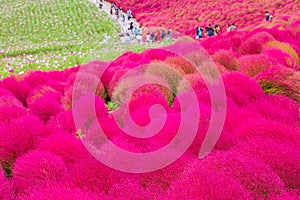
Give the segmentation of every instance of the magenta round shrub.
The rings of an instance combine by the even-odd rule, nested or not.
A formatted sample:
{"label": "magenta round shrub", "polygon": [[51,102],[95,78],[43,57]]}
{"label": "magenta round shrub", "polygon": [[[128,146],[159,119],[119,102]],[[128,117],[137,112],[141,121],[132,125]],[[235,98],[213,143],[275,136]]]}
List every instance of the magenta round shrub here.
{"label": "magenta round shrub", "polygon": [[109,198],[103,194],[99,194],[88,191],[75,187],[71,185],[67,185],[62,183],[52,182],[47,182],[41,185],[36,185],[30,188],[16,199],[17,200],[49,200],[53,199],[60,200],[100,200],[98,199],[104,200],[108,200]]}
{"label": "magenta round shrub", "polygon": [[9,90],[2,88],[0,88],[0,96],[14,96]]}
{"label": "magenta round shrub", "polygon": [[291,125],[300,125],[299,107],[298,103],[283,95],[270,94],[266,96],[265,97],[256,99],[255,101],[250,103],[246,105],[248,109],[255,111],[262,116],[267,119],[274,120]]}
{"label": "magenta round shrub", "polygon": [[232,199],[252,199],[249,195],[247,191],[243,188],[239,181],[233,177],[229,175],[210,168],[203,165],[201,159],[185,170],[180,178],[172,183],[167,199],[181,200],[182,199],[218,199],[223,200]]}
{"label": "magenta round shrub", "polygon": [[222,39],[214,38],[215,40],[212,44],[208,50],[209,54],[213,54],[217,52],[218,51],[222,50],[226,50],[228,51],[232,49],[232,46],[230,42],[226,39]]}
{"label": "magenta round shrub", "polygon": [[65,133],[58,133],[49,136],[43,140],[41,142],[38,148],[39,150],[43,150],[48,151],[52,153],[61,157],[68,167],[72,164],[77,160],[88,153],[85,147],[82,143],[80,139],[76,138],[75,135],[73,135]]}
{"label": "magenta round shrub", "polygon": [[44,137],[46,133],[45,126],[41,120],[37,117],[32,115],[27,115],[14,120],[10,124],[4,125],[0,128],[0,138],[1,136],[0,145],[0,163],[7,165],[9,171],[14,161],[20,156],[26,153],[30,150],[35,148],[40,141],[42,137]]}
{"label": "magenta round shrub", "polygon": [[139,184],[143,186],[146,190],[150,192],[151,191],[162,196],[168,195],[167,194],[169,189],[173,182],[179,180],[182,175],[182,174],[186,168],[187,170],[191,164],[198,159],[198,157],[189,153],[186,153],[182,155],[182,156],[172,163],[164,168],[152,172],[144,173],[140,174],[138,178],[139,182]]}
{"label": "magenta round shrub", "polygon": [[299,149],[296,149],[292,146],[276,142],[276,141],[264,138],[258,137],[251,138],[246,141],[242,142],[235,147],[234,146],[233,152],[239,152],[246,155],[254,158],[261,159],[267,164],[268,164],[273,171],[278,174],[278,175],[284,182],[286,187],[292,189],[299,188],[300,182],[300,153]]}
{"label": "magenta round shrub", "polygon": [[64,92],[66,86],[65,82],[59,81],[58,81],[52,80],[54,81],[50,81],[44,86],[48,86],[52,88],[56,91],[62,93]]}
{"label": "magenta round shrub", "polygon": [[287,96],[297,101],[298,102],[300,102],[300,95],[299,91],[300,85],[300,72],[283,66],[273,66],[267,70],[263,71],[256,76],[255,75],[255,80],[260,84],[264,91],[268,94],[282,94]]}
{"label": "magenta round shrub", "polygon": [[87,157],[83,157],[76,161],[74,165],[72,165],[70,169],[67,173],[65,177],[64,183],[69,183],[73,184],[77,187],[83,188],[91,191],[98,192],[103,192],[108,193],[108,192],[112,185],[119,183],[124,180],[123,173],[115,170],[103,164],[90,155],[85,156]]}
{"label": "magenta round shrub", "polygon": [[66,172],[67,168],[62,158],[50,152],[44,151],[36,150],[28,153],[17,159],[13,167],[13,179],[12,177],[13,188],[16,193],[20,193],[24,192],[28,188],[42,184],[49,181],[57,181],[61,179]]}
{"label": "magenta round shrub", "polygon": [[214,52],[213,58],[215,62],[217,62],[222,65],[228,70],[234,70],[234,71],[238,69],[240,64],[236,56],[232,51],[228,50],[220,50],[215,53]]}
{"label": "magenta round shrub", "polygon": [[[87,130],[93,121],[97,119],[107,119],[109,115],[108,112],[107,106],[103,99],[99,98],[99,97],[92,94],[88,94],[79,98],[79,99],[75,104],[73,110],[73,116],[75,120],[76,125],[75,123],[77,129],[81,129],[83,131]],[[94,100],[94,105],[93,106],[89,105],[93,103],[93,102],[90,102]]]}
{"label": "magenta round shrub", "polygon": [[6,178],[5,173],[0,166],[0,199],[7,200],[8,200],[12,199],[13,195],[12,196],[11,185],[8,179]]}
{"label": "magenta round shrub", "polygon": [[139,200],[142,198],[144,200],[150,200],[157,199],[157,194],[150,190],[148,190],[141,185],[137,180],[133,179],[134,180],[127,180],[121,183],[113,185],[109,191],[109,197],[113,199],[117,199],[120,200],[122,199]]}
{"label": "magenta round shrub", "polygon": [[271,67],[272,65],[272,63],[268,56],[262,54],[256,55],[256,54],[254,55],[246,55],[239,58],[240,67],[239,67],[238,71],[242,72],[244,74],[248,75],[249,77],[253,77],[258,74],[258,73]]}
{"label": "magenta round shrub", "polygon": [[278,122],[270,120],[260,119],[249,119],[239,125],[233,134],[238,135],[239,138],[246,138],[258,136],[267,139],[271,139],[275,140],[279,143],[283,144],[287,144],[299,149],[300,141],[300,127],[298,126],[291,126]]}
{"label": "magenta round shrub", "polygon": [[1,89],[2,88],[9,90],[12,94],[13,93],[15,97],[21,101],[24,105],[26,104],[26,100],[28,95],[32,88],[25,82],[23,81],[19,81],[17,80],[13,77],[9,77],[4,79],[0,82]]}
{"label": "magenta round shrub", "polygon": [[267,48],[262,51],[262,55],[265,55],[272,59],[278,63],[286,67],[291,68],[297,70],[299,69],[299,65],[298,67],[297,65],[293,57],[292,57],[287,53],[279,49],[275,48]]}
{"label": "magenta round shrub", "polygon": [[45,85],[40,85],[42,86],[37,86],[33,89],[31,91],[28,96],[26,100],[27,104],[28,105],[29,105],[34,101],[39,98],[43,97],[45,94],[50,93],[54,93],[59,97],[61,94],[60,93],[55,91],[54,89],[50,87]]}
{"label": "magenta round shrub", "polygon": [[81,72],[74,73],[69,76],[66,82],[65,91],[64,90],[64,95],[61,101],[64,108],[67,109],[71,109],[76,101],[82,96],[88,93],[93,93],[98,96],[104,99],[106,98],[106,94],[105,89],[103,85],[99,79],[96,74],[92,74],[85,71],[79,71]]}
{"label": "magenta round shrub", "polygon": [[25,74],[24,81],[25,82],[31,87],[34,88],[37,86],[39,86],[43,85],[52,80],[52,79],[48,74],[47,72],[39,71],[33,71]]}
{"label": "magenta round shrub", "polygon": [[58,113],[62,110],[62,108],[59,101],[61,94],[57,92],[50,92],[52,93],[47,93],[41,97],[35,100],[28,105],[29,111],[29,113],[33,114],[39,117],[39,118],[45,122],[47,122],[50,118]]}
{"label": "magenta round shrub", "polygon": [[247,76],[237,72],[227,72],[229,73],[224,73],[223,76],[222,76],[226,92],[227,97],[229,97],[233,99],[237,104],[237,105],[241,106],[256,99],[265,95],[261,87],[255,80],[248,77]]}
{"label": "magenta round shrub", "polygon": [[72,110],[65,110],[67,111],[62,111],[57,114],[56,115],[51,117],[47,124],[48,129],[50,129],[54,131],[70,133],[75,134],[76,132],[77,131],[75,126],[74,121]]}
{"label": "magenta round shrub", "polygon": [[250,38],[245,37],[245,39],[241,44],[239,51],[242,55],[249,54],[260,54],[263,49],[263,45],[270,41],[275,40],[273,36],[267,32],[261,31],[263,32],[258,32],[249,37]]}
{"label": "magenta round shrub", "polygon": [[229,150],[237,141],[239,137],[239,133],[234,131],[241,125],[239,124],[241,124],[248,121],[249,120],[256,119],[260,119],[261,117],[256,111],[248,108],[235,106],[230,106],[232,107],[227,107],[226,112],[226,116],[224,126],[220,136],[215,146],[214,145],[214,149],[221,150]]}
{"label": "magenta round shrub", "polygon": [[202,160],[202,164],[208,168],[213,169],[219,172],[226,173],[230,176],[238,179],[242,186],[247,190],[251,192],[252,196],[256,199],[265,199],[269,198],[274,194],[279,194],[285,190],[284,183],[275,172],[273,172],[271,168],[263,162],[247,156],[239,154],[235,152],[226,152],[218,151],[210,155]]}
{"label": "magenta round shrub", "polygon": [[169,57],[172,56],[174,56],[174,53],[166,51],[167,50],[159,49],[150,49],[145,51],[142,53],[146,56],[145,57],[151,60],[164,60]]}
{"label": "magenta round shrub", "polygon": [[11,95],[2,95],[4,96],[0,96],[0,107],[9,106],[14,106],[23,107],[22,101],[21,103],[18,99]]}
{"label": "magenta round shrub", "polygon": [[3,123],[9,123],[15,119],[19,118],[20,117],[25,116],[27,113],[26,109],[22,106],[23,107],[17,106],[4,106],[0,108],[0,124]]}

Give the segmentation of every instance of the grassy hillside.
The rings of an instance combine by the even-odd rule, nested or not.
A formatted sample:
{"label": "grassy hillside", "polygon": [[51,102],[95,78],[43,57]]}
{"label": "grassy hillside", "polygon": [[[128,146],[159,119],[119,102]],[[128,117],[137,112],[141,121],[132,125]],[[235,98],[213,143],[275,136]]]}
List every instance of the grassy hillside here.
{"label": "grassy hillside", "polygon": [[[8,75],[10,70],[19,73],[29,68],[36,69],[43,69],[54,68],[59,69],[75,65],[84,61],[85,57],[91,49],[97,47],[97,49],[102,48],[100,44],[105,33],[111,36],[110,41],[118,41],[113,36],[118,32],[118,28],[114,23],[104,12],[100,12],[97,7],[87,0],[53,0],[49,1],[45,0],[30,0],[25,2],[21,0],[0,0],[0,20],[1,24],[0,35],[0,69],[2,77]],[[107,55],[103,55],[105,60]]]}

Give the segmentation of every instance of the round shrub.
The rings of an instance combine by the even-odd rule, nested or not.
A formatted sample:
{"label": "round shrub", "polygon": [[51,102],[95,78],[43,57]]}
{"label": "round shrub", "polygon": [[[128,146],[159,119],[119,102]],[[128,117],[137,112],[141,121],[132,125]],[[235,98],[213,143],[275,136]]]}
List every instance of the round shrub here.
{"label": "round shrub", "polygon": [[239,66],[239,71],[249,76],[249,77],[253,77],[258,74],[258,73],[271,67],[272,65],[272,63],[268,57],[262,54],[258,54],[260,55],[246,55],[239,58],[240,68]]}
{"label": "round shrub", "polygon": [[234,72],[223,73],[223,80],[227,96],[231,98],[236,102],[238,106],[241,106],[256,99],[265,95],[262,89],[258,83],[254,80],[240,73]]}
{"label": "round shrub", "polygon": [[255,199],[266,199],[270,198],[274,194],[280,194],[285,189],[283,181],[279,177],[270,167],[263,162],[247,156],[239,154],[235,152],[223,152],[219,151],[212,154],[205,158],[202,162],[207,168],[217,170],[215,171],[227,173],[229,176],[234,177],[239,180],[241,184],[246,190],[250,191]]}
{"label": "round shrub", "polygon": [[284,181],[286,187],[292,189],[299,188],[300,182],[300,153],[299,149],[296,149],[291,146],[284,144],[277,143],[276,141],[268,139],[263,139],[259,137],[256,137],[243,142],[242,142],[235,147],[234,148],[233,152],[244,154],[254,158],[261,159],[267,164],[268,164],[273,171]]}
{"label": "round shrub", "polygon": [[54,134],[49,136],[42,141],[41,142],[38,148],[38,149],[48,151],[61,157],[68,167],[72,164],[77,160],[88,153],[87,151],[80,140],[73,135],[65,133],[57,133],[59,134]]}
{"label": "round shrub", "polygon": [[258,54],[262,52],[264,46],[267,42],[275,40],[273,36],[267,32],[262,31],[254,34],[248,38],[245,38],[245,39],[241,44],[239,51],[242,55],[251,54]]}
{"label": "round shrub", "polygon": [[2,165],[6,166],[6,170],[10,171],[11,166],[18,157],[26,153],[30,150],[35,148],[40,141],[42,137],[44,137],[46,133],[45,126],[41,120],[37,116],[27,115],[14,120],[10,124],[4,125],[0,128],[0,138],[1,136],[0,145],[0,161]]}
{"label": "round shrub", "polygon": [[59,101],[61,94],[57,92],[53,93],[47,93],[41,97],[35,100],[31,103],[28,106],[29,109],[29,113],[31,113],[37,116],[42,120],[45,122],[49,122],[47,121],[53,116],[60,112],[62,109],[62,108]]}
{"label": "round shrub", "polygon": [[39,185],[49,181],[56,181],[60,180],[65,173],[67,168],[62,158],[50,152],[45,151],[41,151],[35,150],[37,151],[32,151],[25,155],[17,159],[13,167],[13,176],[12,180],[13,184],[13,188],[17,193],[21,193],[30,187]]}
{"label": "round shrub", "polygon": [[180,179],[172,183],[171,188],[168,195],[168,199],[172,199],[176,200],[183,199],[218,199],[222,200],[233,199],[252,199],[247,192],[238,181],[233,177],[225,173],[219,172],[203,165],[201,161],[197,161],[184,172]]}
{"label": "round shrub", "polygon": [[238,69],[240,64],[239,63],[238,59],[237,59],[235,54],[232,51],[228,50],[218,50],[213,56],[214,61],[217,62],[222,65],[228,70],[234,70],[234,71]]}
{"label": "round shrub", "polygon": [[107,200],[110,199],[103,194],[99,194],[84,190],[73,186],[55,182],[47,182],[41,185],[36,185],[27,190],[24,194],[20,195],[16,200],[43,200],[47,199],[48,200],[52,199],[61,200],[99,200],[99,199],[103,200]]}

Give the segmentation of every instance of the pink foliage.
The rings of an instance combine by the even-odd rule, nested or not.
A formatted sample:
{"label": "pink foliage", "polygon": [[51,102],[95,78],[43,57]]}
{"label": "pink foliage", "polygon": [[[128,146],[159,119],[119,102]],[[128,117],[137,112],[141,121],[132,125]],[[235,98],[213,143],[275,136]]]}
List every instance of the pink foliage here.
{"label": "pink foliage", "polygon": [[220,172],[224,172],[233,177],[239,180],[242,186],[247,190],[251,192],[255,199],[264,199],[269,197],[275,194],[281,193],[285,189],[283,181],[278,177],[278,175],[271,170],[270,167],[263,162],[259,160],[254,159],[245,155],[241,155],[237,153],[227,152],[217,152],[210,155],[200,163],[210,169],[213,169]]}
{"label": "pink foliage", "polygon": [[61,94],[56,92],[51,92],[53,93],[47,93],[41,97],[35,100],[31,103],[28,106],[30,114],[31,113],[39,117],[39,118],[45,122],[47,122],[50,118],[58,113],[62,110],[62,108],[59,101]]}
{"label": "pink foliage", "polygon": [[259,137],[256,137],[248,140],[237,145],[233,151],[236,153],[240,152],[240,153],[259,159],[261,159],[272,168],[272,169],[284,182],[286,187],[292,189],[299,188],[300,182],[300,151],[288,145],[275,142],[274,140],[267,139],[263,139]]}
{"label": "pink foliage", "polygon": [[34,87],[43,85],[52,80],[52,79],[48,74],[47,72],[37,71],[34,71],[27,73],[24,78],[24,82],[26,82],[30,87],[34,88]]}
{"label": "pink foliage", "polygon": [[222,200],[229,199],[251,199],[248,192],[244,189],[238,180],[231,176],[223,172],[219,172],[206,166],[202,164],[201,160],[197,161],[184,172],[180,179],[172,183],[171,188],[169,192],[168,199],[172,199],[176,200],[183,199],[218,199]]}
{"label": "pink foliage", "polygon": [[299,91],[300,85],[300,80],[299,71],[296,71],[292,69],[286,68],[282,66],[274,66],[267,70],[263,71],[256,76],[255,78],[260,84],[266,93],[277,94],[283,94],[297,101],[298,102],[300,102],[300,95]]}
{"label": "pink foliage", "polygon": [[3,123],[9,123],[15,119],[19,118],[20,117],[25,116],[27,113],[26,109],[24,107],[16,106],[4,106],[0,108],[0,124]]}
{"label": "pink foliage", "polygon": [[32,115],[26,115],[28,116],[21,117],[13,121],[8,125],[3,125],[0,129],[0,137],[2,138],[0,141],[0,163],[6,163],[10,166],[14,162],[16,158],[26,153],[30,150],[35,148],[35,147],[40,141],[42,137],[46,134],[45,127],[42,121],[38,118]]}
{"label": "pink foliage", "polygon": [[98,199],[104,200],[108,200],[108,196],[107,198],[104,194],[99,194],[84,190],[73,186],[60,183],[52,182],[47,182],[41,185],[37,185],[29,189],[23,194],[16,199],[19,200],[43,200],[47,199],[48,200],[52,199],[61,200],[100,200]]}
{"label": "pink foliage", "polygon": [[66,110],[68,111],[63,111],[59,113],[54,116],[52,116],[47,125],[49,130],[50,128],[52,131],[56,131],[61,132],[71,133],[75,134],[76,130],[75,126],[74,121],[72,110]]}
{"label": "pink foliage", "polygon": [[69,183],[73,184],[78,187],[87,189],[88,190],[96,192],[108,192],[112,185],[119,183],[124,179],[124,175],[120,172],[106,166],[99,161],[89,155],[87,157],[83,157],[75,162],[75,163],[67,173],[65,179],[65,183]]}
{"label": "pink foliage", "polygon": [[271,59],[273,59],[275,60],[280,64],[289,68],[291,68],[297,70],[299,69],[299,65],[298,67],[294,59],[287,53],[279,49],[273,48],[267,48],[262,51],[262,55],[266,55],[267,56]]}
{"label": "pink foliage", "polygon": [[12,198],[12,196],[11,185],[9,181],[6,177],[4,173],[4,172],[0,166],[0,199],[7,200],[13,199]]}
{"label": "pink foliage", "polygon": [[66,165],[70,166],[72,164],[77,160],[88,153],[80,140],[73,135],[65,133],[57,133],[59,134],[54,134],[49,136],[42,141],[39,146],[38,149],[48,151],[61,157],[66,164]]}
{"label": "pink foliage", "polygon": [[14,106],[23,107],[22,101],[21,103],[18,99],[11,95],[2,95],[4,96],[0,96],[0,107],[9,106]]}
{"label": "pink foliage", "polygon": [[13,170],[13,176],[12,180],[13,184],[13,188],[16,193],[21,193],[30,187],[42,184],[48,181],[56,181],[61,179],[66,172],[66,166],[62,158],[52,153],[45,151],[33,151],[17,159],[14,165]]}
{"label": "pink foliage", "polygon": [[267,69],[271,67],[273,64],[270,59],[270,58],[262,54],[258,54],[260,55],[249,55],[243,56],[239,58],[239,63],[241,64],[239,68],[239,71],[249,76],[249,77],[253,77],[262,71]]}
{"label": "pink foliage", "polygon": [[287,97],[283,95],[275,95],[277,94],[271,95],[271,94],[261,98],[259,98],[253,102],[247,105],[248,110],[256,111],[256,112],[261,115],[256,115],[258,116],[262,115],[263,117],[267,119],[274,120],[285,123],[289,125],[294,125],[299,126],[300,124],[299,105],[294,101]]}
{"label": "pink foliage", "polygon": [[8,90],[15,95],[16,98],[19,99],[25,106],[27,97],[28,96],[31,90],[31,88],[27,83],[23,81],[19,81],[12,77],[8,77],[10,78],[3,79],[0,83],[0,86],[3,88]]}
{"label": "pink foliage", "polygon": [[239,67],[239,62],[236,58],[234,53],[232,51],[226,50],[218,50],[213,56],[214,61],[217,62],[222,65],[228,70],[237,70]]}
{"label": "pink foliage", "polygon": [[244,55],[247,54],[260,54],[263,49],[263,45],[270,41],[275,40],[273,36],[270,34],[266,32],[259,32],[251,36],[242,42],[240,48],[239,47],[239,52]]}
{"label": "pink foliage", "polygon": [[250,78],[245,75],[235,72],[229,72],[222,75],[224,84],[227,96],[228,97],[232,98],[237,104],[237,105],[241,106],[256,99],[257,98],[264,96],[264,93],[259,84],[254,80]]}

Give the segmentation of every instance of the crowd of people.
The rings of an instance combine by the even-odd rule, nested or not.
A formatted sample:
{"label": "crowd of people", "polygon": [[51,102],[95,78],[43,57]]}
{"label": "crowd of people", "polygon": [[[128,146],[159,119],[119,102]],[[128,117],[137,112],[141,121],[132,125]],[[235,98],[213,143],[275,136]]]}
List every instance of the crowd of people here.
{"label": "crowd of people", "polygon": [[[129,8],[126,12],[124,11],[123,11],[122,7],[117,7],[117,6],[113,1],[110,5],[110,15],[115,15],[117,20],[121,20],[124,24],[127,20],[128,22],[128,28],[123,32],[119,34],[120,42],[124,43],[128,43],[132,41],[135,41],[140,42],[144,41],[148,43],[160,43],[166,41],[164,40],[171,41],[172,39],[172,31],[171,29],[167,30],[149,30],[145,31],[144,28],[134,23],[134,18],[131,10]],[[103,7],[103,0],[101,0],[99,4],[99,8],[102,9]]]}
{"label": "crowd of people", "polygon": [[[220,31],[221,30],[219,25],[215,25],[213,28],[210,23],[209,25],[204,28],[200,27],[202,26],[196,28],[196,34],[195,38],[197,39],[204,38],[208,36],[212,36],[219,35]],[[237,25],[236,27],[235,23],[231,23],[233,24],[227,24],[226,31],[228,32],[237,30]],[[271,21],[273,17],[268,11],[265,11],[265,21]]]}
{"label": "crowd of people", "polygon": [[[172,29],[166,30],[147,31],[146,35],[143,35],[144,29],[143,27],[134,24],[133,20],[134,18],[132,12],[129,8],[125,13],[121,7],[118,8],[116,4],[113,1],[110,6],[110,15],[116,15],[116,20],[122,20],[124,24],[127,18],[129,25],[127,30],[123,33],[119,34],[120,40],[122,42],[128,42],[132,41],[143,42],[143,36],[145,36],[144,40],[148,43],[159,43],[168,40],[168,41],[172,40]],[[198,39],[219,35],[221,31],[221,27],[217,24],[213,26],[210,24],[204,28],[200,26],[196,28],[196,34],[195,38]],[[227,32],[234,31],[238,29],[234,22],[230,24],[227,24],[226,29]],[[268,11],[265,11],[265,21],[271,21],[273,17]],[[103,7],[103,0],[100,0],[99,7],[101,10]]]}

